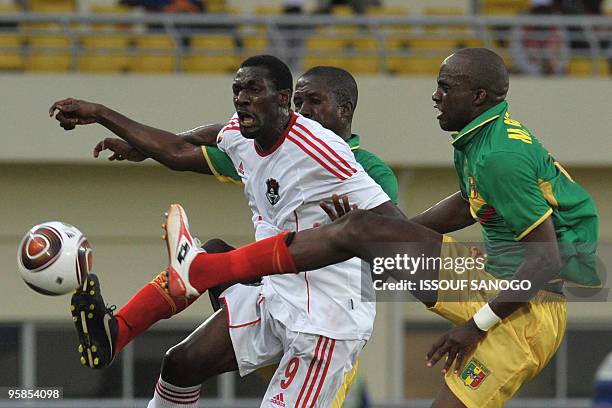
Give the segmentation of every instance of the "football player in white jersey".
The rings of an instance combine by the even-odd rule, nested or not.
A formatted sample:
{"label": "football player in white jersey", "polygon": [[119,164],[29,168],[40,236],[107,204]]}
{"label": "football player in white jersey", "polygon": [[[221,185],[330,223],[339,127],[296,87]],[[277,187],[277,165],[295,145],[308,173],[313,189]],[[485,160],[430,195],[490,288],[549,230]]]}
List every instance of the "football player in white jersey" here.
{"label": "football player in white jersey", "polygon": [[[315,272],[265,278],[261,286],[235,285],[224,293],[224,307],[184,341],[168,351],[164,359],[161,376],[149,407],[196,406],[201,382],[223,372],[238,370],[243,376],[263,366],[280,363],[261,404],[266,407],[291,406],[330,406],[371,333],[375,314],[374,302],[361,302],[361,261],[354,259]],[[237,112],[219,134],[216,145],[228,154],[243,180],[258,239],[273,236],[283,231],[299,231],[328,220],[318,204],[335,193],[347,195],[358,207],[389,216],[404,217],[379,186],[372,181],[355,160],[348,145],[334,134],[317,123],[290,111],[292,80],[290,72],[283,62],[272,56],[255,56],[244,61],[233,82],[234,104]],[[56,117],[64,128],[70,129],[77,125],[97,122],[105,126],[137,148],[159,138],[159,150],[168,148],[167,138],[174,136],[172,149],[188,149],[181,137],[140,125],[100,105],[84,113],[78,101],[68,99],[52,105],[60,112]],[[199,294],[193,291],[172,290],[173,298]]]}

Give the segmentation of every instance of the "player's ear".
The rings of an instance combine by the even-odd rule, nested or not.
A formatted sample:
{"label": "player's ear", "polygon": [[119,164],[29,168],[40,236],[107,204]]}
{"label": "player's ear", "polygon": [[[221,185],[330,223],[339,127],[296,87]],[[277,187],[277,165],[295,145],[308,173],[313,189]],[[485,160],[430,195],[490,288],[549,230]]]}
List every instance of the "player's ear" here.
{"label": "player's ear", "polygon": [[474,96],[473,101],[475,106],[480,106],[485,103],[488,95],[487,91],[485,89],[479,88],[474,91]]}
{"label": "player's ear", "polygon": [[289,90],[280,90],[278,93],[281,106],[286,106],[290,108],[291,106],[291,91]]}
{"label": "player's ear", "polygon": [[351,101],[347,101],[338,105],[338,113],[340,118],[349,120],[352,118],[353,114],[354,107]]}

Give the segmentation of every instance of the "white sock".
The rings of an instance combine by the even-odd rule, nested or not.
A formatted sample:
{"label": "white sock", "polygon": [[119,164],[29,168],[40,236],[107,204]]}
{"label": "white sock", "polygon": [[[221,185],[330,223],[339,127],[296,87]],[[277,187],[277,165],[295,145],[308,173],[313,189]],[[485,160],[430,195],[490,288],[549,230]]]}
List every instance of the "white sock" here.
{"label": "white sock", "polygon": [[166,382],[160,377],[156,385],[153,399],[148,404],[147,408],[196,408],[198,404],[201,386],[179,387]]}

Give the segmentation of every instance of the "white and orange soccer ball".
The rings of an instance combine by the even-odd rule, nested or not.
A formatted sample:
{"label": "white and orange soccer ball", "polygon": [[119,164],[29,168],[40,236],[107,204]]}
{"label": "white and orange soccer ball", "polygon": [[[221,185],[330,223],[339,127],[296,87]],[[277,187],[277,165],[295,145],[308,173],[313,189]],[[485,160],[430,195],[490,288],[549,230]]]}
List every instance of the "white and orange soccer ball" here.
{"label": "white and orange soccer ball", "polygon": [[83,283],[92,266],[92,251],[86,237],[74,226],[58,221],[51,221],[34,226],[25,234],[18,248],[17,257],[17,264],[22,277],[26,284],[35,291],[47,295],[62,295],[75,289]]}

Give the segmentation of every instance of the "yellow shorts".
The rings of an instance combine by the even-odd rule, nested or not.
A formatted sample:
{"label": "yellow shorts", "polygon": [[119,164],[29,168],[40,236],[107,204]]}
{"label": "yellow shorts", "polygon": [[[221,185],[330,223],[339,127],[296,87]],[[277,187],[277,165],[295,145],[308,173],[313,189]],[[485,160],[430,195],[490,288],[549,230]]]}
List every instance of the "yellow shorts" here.
{"label": "yellow shorts", "polygon": [[[466,356],[462,370],[457,375],[451,369],[445,376],[446,383],[450,389],[468,408],[501,407],[518,391],[522,384],[536,376],[547,364],[553,356],[562,342],[567,322],[566,301],[563,295],[541,291],[527,304],[490,330],[471,355]],[[485,304],[486,294],[472,291],[469,295],[470,301],[447,301],[445,294],[439,293],[438,301],[430,310],[457,324],[464,324]],[[445,236],[440,257],[471,257],[469,248]],[[475,269],[466,272],[466,279],[496,279],[483,270]],[[439,279],[450,279],[452,271],[441,270]]]}

